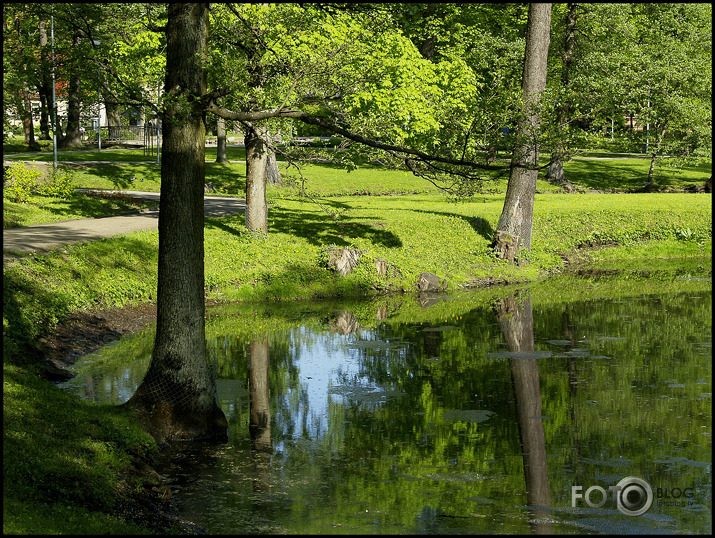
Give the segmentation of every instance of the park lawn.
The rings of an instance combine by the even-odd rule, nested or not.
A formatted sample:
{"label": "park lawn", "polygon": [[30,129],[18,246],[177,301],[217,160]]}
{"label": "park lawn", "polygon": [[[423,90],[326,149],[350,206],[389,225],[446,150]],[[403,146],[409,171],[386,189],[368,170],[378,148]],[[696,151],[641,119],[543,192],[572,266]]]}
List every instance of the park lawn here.
{"label": "park lawn", "polygon": [[[363,165],[352,171],[330,164],[304,164],[288,166],[279,154],[279,164],[286,186],[269,188],[269,195],[288,196],[298,189],[304,189],[310,195],[331,196],[438,193],[439,189],[428,181],[403,170],[388,170],[378,165]],[[145,156],[143,149],[113,149],[100,152],[95,150],[58,152],[58,161],[73,169],[78,186],[102,189],[141,190],[155,192],[160,191],[160,169],[155,158]],[[587,152],[563,164],[568,179],[581,190],[618,191],[636,191],[645,185],[651,160],[646,156],[600,152]],[[227,152],[230,164],[215,164],[216,147],[206,147],[206,182],[214,185],[216,194],[245,196],[245,147],[229,146]],[[703,184],[712,174],[712,162],[708,160],[684,164],[679,159],[663,158],[658,160],[654,175],[655,183],[659,188],[684,189]],[[6,160],[51,161],[52,154],[45,151],[28,155],[5,154]],[[506,191],[507,177],[495,181],[484,181],[482,193],[502,193]],[[540,171],[536,192],[545,193],[558,191],[557,187],[544,180],[546,168]],[[112,161],[108,164],[94,164],[90,161]],[[541,164],[546,165],[548,160],[542,155]]]}
{"label": "park lawn", "polygon": [[[644,158],[612,158],[600,157],[594,158],[578,157],[564,164],[564,170],[568,178],[574,183],[584,188],[604,191],[613,190],[635,190],[646,183],[650,163],[650,159]],[[654,172],[654,184],[661,188],[684,189],[705,183],[712,174],[712,161],[706,161],[684,165],[676,159],[670,158],[658,159]]]}

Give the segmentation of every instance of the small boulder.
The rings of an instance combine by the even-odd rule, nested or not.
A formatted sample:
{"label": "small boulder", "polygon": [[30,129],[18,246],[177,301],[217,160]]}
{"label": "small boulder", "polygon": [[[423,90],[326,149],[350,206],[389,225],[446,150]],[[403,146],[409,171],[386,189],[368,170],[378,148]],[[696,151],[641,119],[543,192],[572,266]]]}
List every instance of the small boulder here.
{"label": "small boulder", "polygon": [[387,261],[383,258],[376,257],[375,260],[376,269],[378,277],[383,277],[387,275]]}
{"label": "small boulder", "polygon": [[419,291],[424,292],[444,291],[447,287],[447,279],[441,279],[435,274],[427,272],[422,272],[419,276],[416,284]]}
{"label": "small boulder", "polygon": [[355,249],[339,248],[332,251],[328,252],[328,258],[327,267],[342,276],[346,276],[351,273],[354,268],[362,256],[361,250]]}

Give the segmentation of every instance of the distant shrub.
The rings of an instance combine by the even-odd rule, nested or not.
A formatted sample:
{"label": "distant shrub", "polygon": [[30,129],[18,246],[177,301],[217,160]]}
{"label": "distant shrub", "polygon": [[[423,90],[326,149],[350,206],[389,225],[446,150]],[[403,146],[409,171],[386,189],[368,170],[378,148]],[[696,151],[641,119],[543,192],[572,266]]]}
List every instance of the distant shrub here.
{"label": "distant shrub", "polygon": [[12,163],[5,173],[5,177],[4,194],[10,201],[18,203],[29,203],[30,197],[38,186],[38,180],[42,175],[40,171],[26,167],[23,163]]}
{"label": "distant shrub", "polygon": [[18,162],[10,165],[5,172],[4,196],[14,203],[29,203],[31,195],[36,194],[53,197],[70,198],[74,192],[74,182],[72,174],[67,171],[53,170],[46,181],[42,181],[42,172],[34,168],[29,168],[24,163]]}
{"label": "distant shrub", "polygon": [[38,186],[37,193],[42,195],[67,199],[71,197],[74,193],[74,182],[72,174],[67,171],[61,171],[56,169],[51,173],[49,181]]}

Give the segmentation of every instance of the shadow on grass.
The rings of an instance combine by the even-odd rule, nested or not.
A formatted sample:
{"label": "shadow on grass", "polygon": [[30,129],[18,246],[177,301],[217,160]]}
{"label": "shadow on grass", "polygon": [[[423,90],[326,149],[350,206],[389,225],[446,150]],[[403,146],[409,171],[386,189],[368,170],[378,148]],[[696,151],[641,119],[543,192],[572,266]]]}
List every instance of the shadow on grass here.
{"label": "shadow on grass", "polygon": [[75,194],[71,199],[57,199],[54,205],[44,206],[43,209],[55,215],[62,216],[69,218],[79,216],[83,218],[95,218],[129,212],[138,210],[145,207],[156,206],[158,202],[152,201],[144,203],[135,199],[133,201],[116,199],[114,200],[103,199]]}
{"label": "shadow on grass", "polygon": [[[382,229],[377,225],[360,222],[362,220],[367,220],[367,217],[359,217],[341,216],[336,219],[327,214],[309,213],[282,208],[273,208],[270,213],[271,227],[274,231],[293,235],[304,238],[313,245],[323,245],[334,244],[340,246],[348,246],[353,238],[359,238],[368,240],[374,244],[390,248],[397,248],[403,246],[400,238],[390,231]],[[347,205],[336,202],[320,202],[326,205],[330,205],[337,208],[349,209]]]}
{"label": "shadow on grass", "polygon": [[206,183],[212,183],[217,191],[227,194],[245,194],[246,187],[245,172],[245,165],[239,164],[232,164],[224,165],[207,162],[205,166],[205,179]]}
{"label": "shadow on grass", "polygon": [[628,191],[640,188],[646,183],[649,163],[645,160],[640,160],[635,163],[631,160],[604,160],[600,161],[594,160],[583,161],[579,160],[572,160],[565,165],[567,178],[573,183],[589,188],[599,190],[619,190]]}
{"label": "shadow on grass", "polygon": [[11,204],[5,201],[3,202],[3,229],[7,229],[22,226],[25,218],[32,215],[33,211],[30,207],[24,207],[19,204]]}
{"label": "shadow on grass", "polygon": [[[274,207],[269,210],[269,233],[283,233],[306,239],[310,243],[317,246],[334,244],[340,246],[347,246],[351,244],[351,240],[357,238],[366,239],[377,245],[393,248],[402,247],[402,242],[398,236],[387,230],[381,229],[380,225],[360,222],[369,217],[352,217],[345,215],[334,218],[327,213],[308,212],[294,210],[278,207]],[[217,228],[236,236],[240,236],[246,234],[246,229],[235,220],[228,224],[217,219],[206,219],[206,226]],[[345,210],[350,209],[349,205],[334,201],[321,201],[322,204],[337,210]]]}
{"label": "shadow on grass", "polygon": [[431,214],[446,217],[459,218],[466,221],[472,228],[478,234],[488,241],[492,241],[496,231],[486,219],[482,217],[468,217],[460,214],[441,211],[435,211],[414,209],[413,212],[420,213]]}
{"label": "shadow on grass", "polygon": [[[245,147],[239,146],[233,146],[229,145],[226,149],[226,153],[228,161],[237,160],[245,160],[246,158]],[[211,160],[215,161],[217,153],[217,148],[214,146],[207,146],[205,149],[205,154],[208,165]]]}
{"label": "shadow on grass", "polygon": [[[628,159],[578,160],[573,160],[565,165],[567,178],[573,183],[589,188],[599,190],[611,190],[632,192],[638,191],[643,188],[647,181],[650,159],[645,158],[639,159]],[[712,163],[702,163],[679,167],[669,166],[667,160],[657,161],[654,172],[654,182],[657,187],[666,188],[685,188],[691,185],[704,183],[712,172]]]}
{"label": "shadow on grass", "polygon": [[[161,172],[160,167],[152,163],[128,163],[104,164],[75,162],[69,168],[79,176],[78,181],[83,187],[94,188],[110,188],[122,190],[134,190],[159,191]],[[81,176],[94,176],[85,179]]]}

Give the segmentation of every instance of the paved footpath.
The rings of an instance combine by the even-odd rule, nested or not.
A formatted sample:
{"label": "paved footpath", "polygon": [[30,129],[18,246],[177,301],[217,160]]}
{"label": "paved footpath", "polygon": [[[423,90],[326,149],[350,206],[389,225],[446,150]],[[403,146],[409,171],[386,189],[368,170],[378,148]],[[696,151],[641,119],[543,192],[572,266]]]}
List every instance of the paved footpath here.
{"label": "paved footpath", "polygon": [[[95,240],[136,231],[158,229],[158,210],[142,210],[142,211],[113,216],[71,220],[7,229],[3,229],[3,261],[17,258],[16,254],[25,255],[33,253],[42,254],[69,244]],[[227,216],[245,212],[245,199],[217,196],[204,196],[205,216]],[[159,193],[136,191],[117,191],[94,189],[78,189],[84,191],[112,192],[143,199],[153,199],[159,202]]]}

